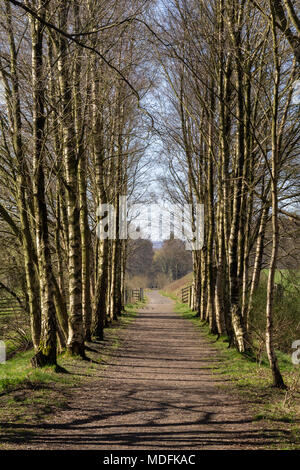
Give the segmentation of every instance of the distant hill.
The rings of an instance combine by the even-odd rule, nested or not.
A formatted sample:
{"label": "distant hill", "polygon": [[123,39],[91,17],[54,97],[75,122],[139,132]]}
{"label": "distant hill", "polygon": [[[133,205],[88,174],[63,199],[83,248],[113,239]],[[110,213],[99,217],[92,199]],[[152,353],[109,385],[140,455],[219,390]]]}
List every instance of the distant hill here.
{"label": "distant hill", "polygon": [[183,288],[191,285],[193,281],[193,273],[191,272],[189,273],[183,277],[173,282],[166,286],[162,289],[168,293],[175,295],[176,297],[180,297],[181,293],[181,289]]}
{"label": "distant hill", "polygon": [[154,250],[158,250],[162,248],[163,242],[164,241],[152,241],[153,248]]}

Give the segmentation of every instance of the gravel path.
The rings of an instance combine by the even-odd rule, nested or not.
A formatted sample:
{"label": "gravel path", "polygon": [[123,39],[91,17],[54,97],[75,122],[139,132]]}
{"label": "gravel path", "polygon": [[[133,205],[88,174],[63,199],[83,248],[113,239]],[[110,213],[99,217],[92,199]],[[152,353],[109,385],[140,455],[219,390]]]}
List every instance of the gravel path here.
{"label": "gravel path", "polygon": [[267,448],[280,441],[280,436],[276,431],[261,423],[252,421],[248,403],[241,403],[241,399],[217,387],[218,383],[224,383],[224,378],[211,374],[209,367],[219,359],[213,347],[190,322],[175,314],[173,301],[153,291],[149,295],[150,301],[131,325],[121,333],[125,337],[120,348],[110,357],[108,367],[102,371],[99,380],[82,386],[73,393],[67,408],[49,417],[46,424],[29,427],[30,435],[18,447],[24,449],[103,449],[110,450],[119,449],[176,450],[217,449],[252,449]]}

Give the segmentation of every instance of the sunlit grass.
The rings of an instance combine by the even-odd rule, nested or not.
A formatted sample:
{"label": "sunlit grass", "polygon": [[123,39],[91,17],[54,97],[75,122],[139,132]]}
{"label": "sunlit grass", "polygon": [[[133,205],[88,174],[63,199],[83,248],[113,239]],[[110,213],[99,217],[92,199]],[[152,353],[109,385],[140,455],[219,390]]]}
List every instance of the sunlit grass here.
{"label": "sunlit grass", "polygon": [[[33,351],[31,350],[18,354],[4,364],[0,364],[0,393],[6,391],[18,388],[22,385],[32,387],[37,384],[44,384],[54,382],[67,383],[71,381],[71,376],[65,374],[57,373],[55,366],[50,366],[39,369],[32,368],[30,361],[33,355]],[[58,358],[61,366],[67,367],[71,359],[65,359],[63,354]]]}
{"label": "sunlit grass", "polygon": [[[74,379],[71,374],[67,374],[57,373],[55,366],[38,369],[32,368],[30,361],[33,355],[33,349],[25,352],[17,354],[5,363],[0,365],[0,393],[10,390],[18,388],[22,386],[33,386],[36,384],[46,384],[51,382],[64,383],[64,384],[73,383]],[[147,297],[142,301],[126,305],[125,311],[114,325],[114,331],[127,327],[137,315],[138,310],[145,306],[148,300]],[[76,361],[82,363],[80,358],[70,357],[66,352],[58,356],[58,361],[59,365],[67,370],[76,366]],[[118,339],[114,336],[111,347],[115,350],[120,344]]]}

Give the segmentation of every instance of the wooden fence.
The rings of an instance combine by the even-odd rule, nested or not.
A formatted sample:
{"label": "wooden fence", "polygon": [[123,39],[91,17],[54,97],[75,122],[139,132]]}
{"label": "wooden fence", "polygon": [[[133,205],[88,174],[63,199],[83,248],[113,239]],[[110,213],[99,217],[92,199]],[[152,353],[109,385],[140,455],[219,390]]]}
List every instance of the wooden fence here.
{"label": "wooden fence", "polygon": [[24,307],[20,305],[20,304],[17,300],[12,297],[10,298],[4,297],[0,298],[0,317],[1,317],[13,314],[19,314],[24,312]]}
{"label": "wooden fence", "polygon": [[188,304],[190,308],[192,305],[193,288],[190,284],[190,286],[185,287],[181,289],[181,299],[182,303]]}
{"label": "wooden fence", "polygon": [[[16,315],[24,313],[25,309],[18,301],[18,300],[12,297],[3,297],[2,298],[0,294],[0,319],[8,315]],[[124,305],[129,303],[133,303],[144,300],[144,289],[142,288],[135,289],[125,288],[124,293]],[[23,299],[20,300],[23,301]]]}
{"label": "wooden fence", "polygon": [[143,288],[135,289],[125,288],[124,293],[124,305],[128,304],[129,303],[133,303],[144,300],[144,290]]}

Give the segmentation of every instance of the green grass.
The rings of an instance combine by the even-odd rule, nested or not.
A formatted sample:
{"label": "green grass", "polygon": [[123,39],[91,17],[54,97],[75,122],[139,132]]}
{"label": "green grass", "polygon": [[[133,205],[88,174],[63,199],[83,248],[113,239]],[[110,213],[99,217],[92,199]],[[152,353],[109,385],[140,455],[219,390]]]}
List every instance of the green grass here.
{"label": "green grass", "polygon": [[[70,381],[70,378],[68,374],[57,374],[54,367],[48,367],[41,369],[33,369],[30,364],[30,360],[33,355],[33,351],[31,350],[16,355],[4,364],[0,364],[0,393],[6,390],[16,388],[23,384],[48,383],[52,381],[66,383]],[[137,311],[147,303],[147,299],[144,299],[143,301],[127,305],[123,314],[117,322],[112,325],[115,331],[124,328],[130,324],[137,314]],[[75,359],[64,353],[57,358],[60,366],[67,368]],[[11,344],[7,341],[7,350],[11,351]]]}
{"label": "green grass", "polygon": [[[146,296],[143,297],[145,298],[141,301],[136,302],[134,303],[130,303],[125,306],[125,314],[127,314],[129,318],[136,317],[138,310],[144,307],[148,302],[148,297]],[[124,316],[123,317],[124,319]]]}
{"label": "green grass", "polygon": [[[275,283],[277,284],[281,284],[285,290],[292,292],[299,292],[300,286],[300,270],[282,269],[276,269],[275,276]],[[264,281],[268,278],[269,270],[270,269],[264,269],[262,271]]]}
{"label": "green grass", "polygon": [[[177,301],[179,304],[177,296],[174,294],[160,290],[159,293],[164,296],[172,299],[173,300]],[[186,304],[181,304],[184,305]]]}
{"label": "green grass", "polygon": [[[0,365],[0,392],[7,391],[18,387],[24,384],[28,386],[33,386],[38,383],[61,382],[65,382],[67,377],[63,374],[57,374],[54,367],[49,367],[41,369],[33,369],[30,364],[30,360],[33,354],[32,350],[19,354],[5,363]],[[60,359],[62,364],[65,362],[61,355]]]}
{"label": "green grass", "polygon": [[[300,318],[299,314],[300,310],[299,274],[295,271],[287,270],[276,270],[277,281],[283,288],[282,292],[279,291],[278,296],[275,292],[275,298],[273,316],[273,337],[276,348],[284,353],[291,354],[291,346],[294,341],[300,338]],[[266,325],[266,319],[265,312],[267,297],[267,276],[268,270],[264,270],[261,277],[260,282],[254,294],[251,314],[250,319],[252,327],[252,339],[262,344],[264,340]]]}

